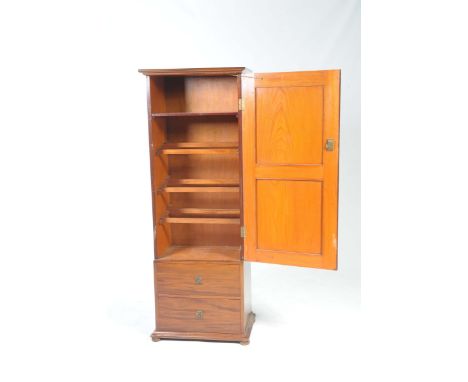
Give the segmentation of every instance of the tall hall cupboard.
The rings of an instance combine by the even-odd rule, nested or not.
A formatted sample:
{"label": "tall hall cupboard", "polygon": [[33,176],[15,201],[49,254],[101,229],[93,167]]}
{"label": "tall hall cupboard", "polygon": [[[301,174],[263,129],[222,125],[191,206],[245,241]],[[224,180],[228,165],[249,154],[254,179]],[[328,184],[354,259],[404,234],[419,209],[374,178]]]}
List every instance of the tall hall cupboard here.
{"label": "tall hall cupboard", "polygon": [[264,73],[253,73],[242,67],[186,69],[140,69],[147,79],[147,93],[154,243],[154,257],[156,326],[151,339],[178,339],[230,341],[247,344],[256,317],[251,308],[250,287],[250,261],[335,270],[337,266],[338,170],[339,146],[340,70]]}

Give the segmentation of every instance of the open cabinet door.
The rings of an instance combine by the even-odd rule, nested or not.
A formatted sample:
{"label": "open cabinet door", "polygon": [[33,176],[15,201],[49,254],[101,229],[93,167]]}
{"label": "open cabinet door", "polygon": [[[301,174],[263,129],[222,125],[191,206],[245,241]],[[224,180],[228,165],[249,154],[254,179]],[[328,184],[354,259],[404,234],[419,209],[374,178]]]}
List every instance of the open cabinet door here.
{"label": "open cabinet door", "polygon": [[338,169],[339,146],[340,70],[255,74],[254,78],[243,78],[242,95],[245,102],[242,118],[243,186],[244,260],[328,269],[336,269],[337,263]]}

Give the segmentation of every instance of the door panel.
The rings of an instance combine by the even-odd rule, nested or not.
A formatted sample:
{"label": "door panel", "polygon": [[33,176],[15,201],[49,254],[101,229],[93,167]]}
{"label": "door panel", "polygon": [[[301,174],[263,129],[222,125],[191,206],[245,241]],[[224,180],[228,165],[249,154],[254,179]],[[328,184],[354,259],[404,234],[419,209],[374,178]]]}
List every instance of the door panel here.
{"label": "door panel", "polygon": [[278,87],[258,88],[256,92],[256,128],[257,164],[322,164],[322,146],[323,110],[323,90],[321,86],[307,87]]}
{"label": "door panel", "polygon": [[[330,269],[336,269],[337,257],[338,152],[339,146],[339,89],[340,73],[338,69],[329,71],[256,74],[254,78],[243,78],[242,94],[245,101],[245,109],[242,114],[243,185],[245,238],[244,243],[244,260],[255,261]],[[326,150],[327,139],[332,139],[334,143],[333,150]]]}
{"label": "door panel", "polygon": [[258,248],[266,250],[289,251],[308,253],[320,253],[321,245],[321,182],[288,180],[257,180],[257,228]]}

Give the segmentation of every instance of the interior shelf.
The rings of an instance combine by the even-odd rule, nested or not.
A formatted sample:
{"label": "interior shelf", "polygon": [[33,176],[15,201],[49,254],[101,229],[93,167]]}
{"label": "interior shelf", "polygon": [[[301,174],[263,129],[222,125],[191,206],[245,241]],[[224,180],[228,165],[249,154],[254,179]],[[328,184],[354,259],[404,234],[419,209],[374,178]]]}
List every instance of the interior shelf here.
{"label": "interior shelf", "polygon": [[240,217],[240,209],[224,209],[202,208],[171,208],[169,214],[170,216],[183,215],[190,215],[213,216],[227,216]]}
{"label": "interior shelf", "polygon": [[240,246],[169,246],[156,261],[185,261],[189,260],[198,261],[240,261]]}
{"label": "interior shelf", "polygon": [[199,117],[220,116],[230,116],[235,117],[239,116],[237,111],[234,112],[164,112],[152,113],[152,117]]}
{"label": "interior shelf", "polygon": [[186,186],[165,186],[160,190],[164,192],[175,193],[192,193],[196,192],[196,193],[200,192],[207,193],[235,193],[239,192],[239,187],[229,186],[225,187],[221,187],[217,186],[216,187],[208,186],[198,186],[194,187]]}
{"label": "interior shelf", "polygon": [[156,150],[156,154],[174,154],[178,155],[197,154],[238,154],[238,143],[234,142],[209,142],[205,143],[187,142],[180,142],[178,143],[167,143],[163,144],[160,148]]}
{"label": "interior shelf", "polygon": [[161,224],[166,223],[192,224],[233,224],[237,225],[241,223],[239,218],[221,217],[162,217],[160,222]]}
{"label": "interior shelf", "polygon": [[197,192],[237,193],[240,189],[238,180],[232,179],[174,179],[169,181],[158,189],[159,192],[180,193],[184,192],[189,193]]}
{"label": "interior shelf", "polygon": [[181,178],[179,179],[168,179],[168,185],[171,186],[194,185],[198,185],[203,186],[208,185],[231,186],[239,186],[239,179],[233,179],[229,178],[225,179],[195,179]]}
{"label": "interior shelf", "polygon": [[241,148],[239,119],[243,113],[239,110],[240,87],[238,78],[225,75],[201,77],[196,76],[150,77],[150,125],[153,205],[155,220],[156,255],[158,259],[162,257],[191,260],[198,258],[225,257],[240,261],[240,249],[243,241],[240,235],[241,209]]}

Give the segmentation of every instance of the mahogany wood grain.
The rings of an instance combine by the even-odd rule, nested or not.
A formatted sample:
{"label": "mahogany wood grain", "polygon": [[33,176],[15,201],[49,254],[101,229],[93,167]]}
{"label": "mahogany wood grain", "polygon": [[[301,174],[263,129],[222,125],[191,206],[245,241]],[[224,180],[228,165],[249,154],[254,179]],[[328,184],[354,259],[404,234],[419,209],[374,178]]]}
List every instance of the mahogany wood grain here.
{"label": "mahogany wood grain", "polygon": [[157,289],[159,294],[171,295],[194,296],[219,296],[239,299],[241,295],[240,268],[240,264],[207,262],[199,261],[194,263],[155,262],[157,278]]}
{"label": "mahogany wood grain", "polygon": [[[243,79],[243,95],[246,104],[242,116],[243,188],[244,202],[244,224],[246,228],[246,237],[244,241],[244,260],[330,269],[337,269],[337,227],[339,124],[339,90],[340,72],[336,70],[315,72],[269,73],[256,74],[254,79]],[[326,139],[334,139],[335,150],[325,151]]]}
{"label": "mahogany wood grain", "polygon": [[232,333],[241,333],[240,303],[240,299],[214,298],[190,298],[175,296],[168,296],[160,295],[158,299],[159,319],[158,326],[158,330],[163,331],[199,332]]}

